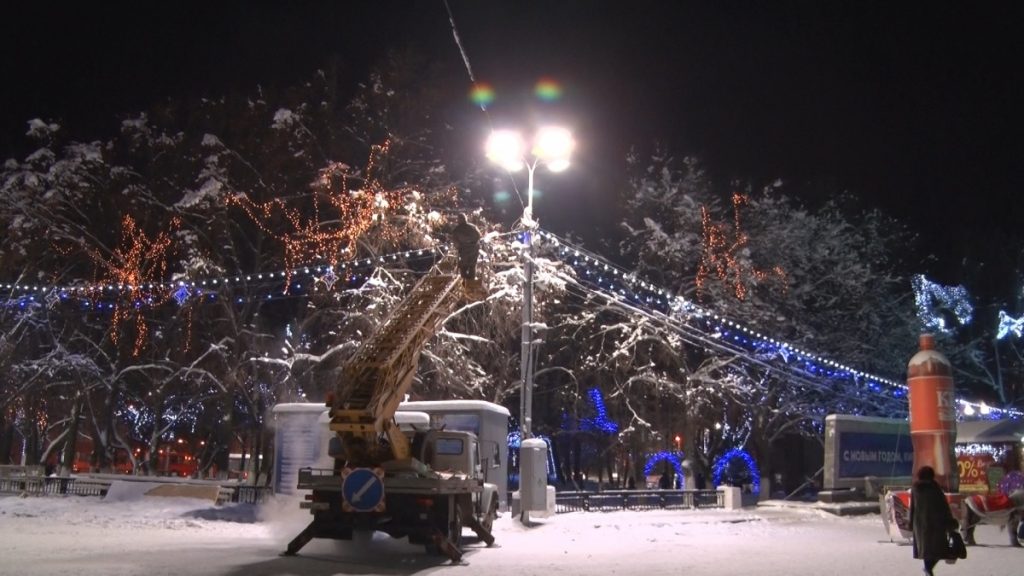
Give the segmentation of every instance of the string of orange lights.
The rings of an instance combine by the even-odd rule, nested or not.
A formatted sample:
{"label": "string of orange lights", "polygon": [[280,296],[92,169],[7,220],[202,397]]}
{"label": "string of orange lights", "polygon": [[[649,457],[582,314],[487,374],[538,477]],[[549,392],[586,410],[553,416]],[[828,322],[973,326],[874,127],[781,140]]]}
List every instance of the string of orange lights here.
{"label": "string of orange lights", "polygon": [[730,285],[735,297],[742,301],[746,299],[748,290],[748,280],[752,278],[760,283],[773,278],[780,281],[784,293],[788,287],[787,274],[782,267],[776,266],[768,270],[757,269],[738,257],[749,243],[749,237],[743,229],[740,215],[742,207],[749,204],[749,197],[735,192],[732,197],[733,213],[733,221],[731,230],[723,223],[714,222],[708,209],[702,205],[701,211],[702,223],[702,253],[695,281],[699,295],[705,289],[708,278],[713,277]]}
{"label": "string of orange lights", "polygon": [[[402,206],[406,196],[416,191],[407,185],[389,189],[383,184],[380,173],[390,151],[390,140],[383,144],[372,146],[362,178],[352,172],[347,164],[333,163],[320,171],[312,186],[313,190],[307,203],[289,204],[280,198],[258,203],[241,194],[225,199],[228,204],[240,207],[261,231],[281,242],[284,248],[284,264],[287,271],[293,270],[306,262],[316,261],[325,262],[335,268],[340,261],[351,259],[356,254],[356,242],[373,229],[384,239],[395,242],[401,237],[401,230],[391,218]],[[282,233],[273,229],[269,222],[279,213],[289,225],[289,229]],[[291,283],[291,272],[287,273],[286,292]]]}
{"label": "string of orange lights", "polygon": [[[117,345],[123,324],[134,320],[135,336],[132,355],[137,356],[146,340],[148,329],[144,316],[139,308],[130,302],[161,302],[167,298],[168,292],[158,280],[167,277],[168,259],[173,243],[170,231],[161,231],[151,238],[142,230],[132,216],[126,214],[122,219],[121,240],[120,245],[112,250],[108,257],[94,247],[86,246],[85,249],[100,273],[100,282],[128,286],[127,296],[116,303],[109,334],[112,341]],[[175,217],[170,222],[170,230],[180,227],[180,220]]]}

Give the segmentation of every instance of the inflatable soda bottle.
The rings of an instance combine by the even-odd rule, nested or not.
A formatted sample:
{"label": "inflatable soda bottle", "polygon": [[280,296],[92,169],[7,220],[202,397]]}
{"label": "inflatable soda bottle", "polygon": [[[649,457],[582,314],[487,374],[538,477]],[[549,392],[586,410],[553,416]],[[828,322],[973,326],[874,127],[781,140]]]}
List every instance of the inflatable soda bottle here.
{"label": "inflatable soda bottle", "polygon": [[935,349],[935,343],[933,334],[921,334],[919,342],[920,350],[910,359],[908,366],[909,406],[910,410],[910,430],[914,453],[913,472],[915,476],[921,467],[930,466],[935,470],[936,480],[946,493],[955,493],[959,491],[959,475],[954,450],[956,435],[956,420],[955,393],[952,376],[952,366],[946,357]]}

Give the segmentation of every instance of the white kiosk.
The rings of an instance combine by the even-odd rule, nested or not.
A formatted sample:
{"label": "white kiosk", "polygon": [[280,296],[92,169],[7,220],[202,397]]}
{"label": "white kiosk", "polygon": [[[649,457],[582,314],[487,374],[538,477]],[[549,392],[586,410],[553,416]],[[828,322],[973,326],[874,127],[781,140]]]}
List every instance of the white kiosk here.
{"label": "white kiosk", "polygon": [[[508,510],[508,420],[511,412],[499,405],[480,400],[454,400],[450,401],[417,401],[400,403],[395,416],[396,423],[403,429],[420,429],[429,428],[471,432],[477,436],[480,446],[484,480],[496,486],[499,498],[499,510]],[[273,412],[276,424],[274,466],[274,493],[295,494],[298,481],[298,469],[305,467],[331,468],[332,464],[327,448],[332,435],[328,427],[329,418],[327,405],[318,403],[290,403],[273,406]]]}

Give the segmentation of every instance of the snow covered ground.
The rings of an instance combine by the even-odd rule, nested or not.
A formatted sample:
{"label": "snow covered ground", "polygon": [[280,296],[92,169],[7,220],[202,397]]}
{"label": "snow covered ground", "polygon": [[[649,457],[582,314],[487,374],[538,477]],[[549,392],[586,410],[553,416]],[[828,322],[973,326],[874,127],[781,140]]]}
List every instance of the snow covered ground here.
{"label": "snow covered ground", "polygon": [[[294,501],[278,501],[259,507],[233,505],[217,507],[196,499],[146,497],[103,500],[97,497],[21,497],[0,496],[0,574],[100,576],[141,575],[297,576],[450,574],[499,576],[688,575],[921,575],[920,563],[912,559],[910,547],[890,542],[878,515],[840,517],[806,508],[759,507],[740,511],[708,510],[564,514],[537,521],[535,526],[525,528],[505,514],[496,524],[497,546],[489,549],[471,539],[462,566],[423,554],[422,548],[378,534],[369,542],[356,543],[313,540],[296,558],[277,555],[310,518]],[[968,558],[953,565],[939,564],[938,575],[1018,576],[1024,572],[1024,549],[1009,548],[1006,534],[991,526],[981,526],[977,533],[980,546],[970,548]]]}

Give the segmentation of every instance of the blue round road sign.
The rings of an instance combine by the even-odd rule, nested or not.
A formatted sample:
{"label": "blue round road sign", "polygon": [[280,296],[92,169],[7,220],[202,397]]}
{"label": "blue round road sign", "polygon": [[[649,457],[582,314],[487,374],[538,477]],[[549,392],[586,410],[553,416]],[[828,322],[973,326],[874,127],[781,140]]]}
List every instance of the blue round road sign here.
{"label": "blue round road sign", "polygon": [[354,510],[360,512],[368,512],[376,510],[382,503],[384,495],[384,486],[381,478],[372,468],[355,468],[343,479],[342,492],[345,503]]}

